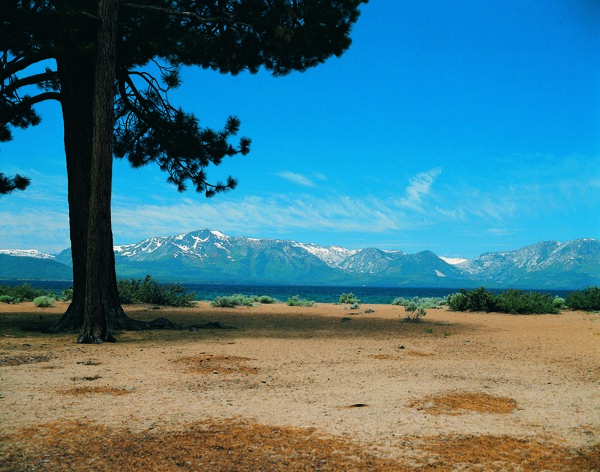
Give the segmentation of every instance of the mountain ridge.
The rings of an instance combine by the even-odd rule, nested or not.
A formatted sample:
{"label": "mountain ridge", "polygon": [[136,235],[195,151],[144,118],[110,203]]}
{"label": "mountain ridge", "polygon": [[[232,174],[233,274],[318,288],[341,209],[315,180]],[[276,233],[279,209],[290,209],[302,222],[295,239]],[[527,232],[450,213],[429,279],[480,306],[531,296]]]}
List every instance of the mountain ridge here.
{"label": "mountain ridge", "polygon": [[[160,281],[198,282],[292,284],[305,285],[348,285],[458,287],[520,288],[561,289],[581,288],[600,284],[600,241],[593,238],[584,238],[565,242],[543,241],[511,251],[487,252],[474,259],[449,258],[426,251],[408,254],[400,250],[385,250],[372,247],[353,250],[337,246],[321,246],[289,240],[248,238],[243,236],[231,237],[219,231],[206,229],[170,236],[154,236],[135,243],[114,246],[118,277],[138,278],[150,273]],[[56,255],[48,255],[35,250],[14,250],[0,250],[0,278],[11,278],[6,269],[7,259],[23,258],[32,260],[36,258],[64,266],[71,265],[70,248]]]}

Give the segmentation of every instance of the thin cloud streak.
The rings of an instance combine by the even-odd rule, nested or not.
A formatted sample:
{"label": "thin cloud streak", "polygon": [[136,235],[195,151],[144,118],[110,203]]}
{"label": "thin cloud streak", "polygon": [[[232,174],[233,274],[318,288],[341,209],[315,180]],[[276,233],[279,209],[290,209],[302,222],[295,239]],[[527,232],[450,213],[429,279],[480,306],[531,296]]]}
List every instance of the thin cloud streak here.
{"label": "thin cloud streak", "polygon": [[284,171],[277,174],[279,176],[289,181],[305,187],[316,187],[315,183],[305,176],[300,174],[288,171]]}

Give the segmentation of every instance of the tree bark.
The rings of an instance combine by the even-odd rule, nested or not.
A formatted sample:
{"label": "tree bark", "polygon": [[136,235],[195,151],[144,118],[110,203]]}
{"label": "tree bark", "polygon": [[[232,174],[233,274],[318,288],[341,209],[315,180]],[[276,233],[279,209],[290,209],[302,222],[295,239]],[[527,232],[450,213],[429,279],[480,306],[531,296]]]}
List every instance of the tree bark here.
{"label": "tree bark", "polygon": [[71,248],[73,267],[73,299],[65,314],[61,318],[50,330],[54,332],[70,331],[82,328],[85,303],[87,247],[92,145],[94,120],[93,113],[95,60],[92,54],[81,54],[75,44],[66,44],[64,53],[57,58],[57,65],[61,86],[61,100],[64,130],[64,137],[68,183],[68,194]]}
{"label": "tree bark", "polygon": [[113,159],[112,149],[114,122],[114,88],[116,72],[116,46],[118,11],[116,0],[98,0],[98,13],[99,21],[95,69],[93,146],[92,151],[89,210],[88,224],[85,307],[82,329],[77,343],[101,343],[105,341],[116,341],[111,332],[110,320],[115,316],[115,301],[119,305],[110,289],[114,266],[113,240],[111,226],[112,163]]}
{"label": "tree bark", "polygon": [[[73,299],[64,315],[50,328],[50,332],[63,332],[83,329],[89,334],[94,332],[94,322],[89,321],[84,329],[84,320],[88,279],[88,257],[92,166],[94,147],[96,57],[80,44],[68,43],[63,45],[63,52],[57,58],[57,68],[61,85],[61,102],[63,115],[65,148],[67,168],[71,250],[73,265]],[[119,330],[136,330],[149,329],[149,324],[129,318],[122,309],[119,300],[112,242],[110,211],[110,187],[112,175],[103,175],[100,169],[100,178],[108,178],[102,198],[107,198],[108,213],[99,213],[107,230],[97,234],[104,240],[98,246],[93,236],[90,244],[95,245],[94,257],[107,262],[89,274],[89,286],[102,286],[102,310],[107,314],[109,331],[98,339],[114,339],[110,333]],[[113,78],[106,83],[110,95],[105,104],[110,117],[114,116]],[[81,40],[92,44],[96,42],[95,30],[99,25],[93,20],[89,20],[90,36]],[[112,124],[109,132],[105,125],[105,142],[112,144]],[[80,338],[80,342],[97,342],[86,335]],[[109,157],[104,157],[112,170],[112,149]],[[95,225],[101,223],[97,218]],[[110,100],[110,112],[107,106]]]}

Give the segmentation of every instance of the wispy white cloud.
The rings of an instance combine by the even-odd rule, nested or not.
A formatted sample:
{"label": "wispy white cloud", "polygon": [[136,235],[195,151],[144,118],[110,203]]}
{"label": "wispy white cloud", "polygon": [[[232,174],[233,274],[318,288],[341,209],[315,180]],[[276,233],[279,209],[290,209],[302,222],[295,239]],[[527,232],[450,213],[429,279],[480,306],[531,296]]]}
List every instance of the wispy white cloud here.
{"label": "wispy white cloud", "polygon": [[289,181],[297,184],[303,186],[310,187],[314,187],[316,186],[314,182],[304,175],[288,171],[284,171],[277,174],[279,176]]}
{"label": "wispy white cloud", "polygon": [[421,210],[422,208],[423,199],[429,194],[434,183],[437,178],[442,172],[442,168],[434,168],[428,171],[420,173],[410,179],[410,183],[406,190],[406,196],[400,199],[399,202],[400,206],[401,206],[416,210]]}
{"label": "wispy white cloud", "polygon": [[[444,179],[441,168],[435,168],[416,175],[407,181],[405,188],[400,190],[400,199],[387,195],[346,194],[337,192],[330,186],[324,186],[323,191],[298,194],[265,194],[242,197],[234,192],[209,200],[181,195],[156,199],[141,200],[131,195],[118,193],[113,196],[113,232],[117,244],[136,242],[145,237],[175,234],[205,228],[218,229],[233,235],[291,235],[295,233],[312,234],[350,233],[366,235],[360,239],[377,241],[385,234],[420,231],[437,226],[449,238],[454,237],[452,231],[472,231],[502,236],[529,227],[559,213],[567,216],[578,208],[572,203],[587,197],[589,206],[599,201],[597,190],[598,180],[596,175],[582,176],[574,185],[564,185],[566,178],[558,182],[529,183],[523,182],[476,186]],[[65,184],[61,180],[59,192],[44,200],[44,192],[28,191],[13,197],[27,201],[20,206],[24,213],[18,214],[11,210],[8,198],[6,207],[0,207],[0,248],[35,248],[48,252],[55,252],[68,246],[68,213]]]}

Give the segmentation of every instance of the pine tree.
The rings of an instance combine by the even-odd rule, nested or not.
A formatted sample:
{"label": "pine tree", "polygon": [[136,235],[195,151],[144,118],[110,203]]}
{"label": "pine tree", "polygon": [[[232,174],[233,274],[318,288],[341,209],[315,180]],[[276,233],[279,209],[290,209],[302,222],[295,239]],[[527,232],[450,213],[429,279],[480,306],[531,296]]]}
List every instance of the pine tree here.
{"label": "pine tree", "polygon": [[[359,17],[359,7],[365,0],[141,0],[131,2],[111,0],[3,0],[0,9],[0,78],[0,142],[12,140],[11,127],[26,128],[41,122],[34,105],[47,100],[58,100],[62,110],[68,183],[70,234],[73,263],[74,297],[68,310],[55,326],[55,331],[82,329],[78,342],[101,342],[114,339],[111,333],[117,329],[142,329],[146,325],[126,317],[118,301],[110,215],[110,187],[112,172],[112,156],[128,159],[132,166],[139,167],[154,163],[168,175],[167,180],[183,192],[189,185],[209,197],[233,189],[237,182],[231,176],[224,182],[209,182],[205,168],[222,163],[223,158],[248,154],[251,140],[243,137],[235,146],[229,142],[239,133],[240,121],[235,116],[229,117],[222,130],[203,129],[194,114],[175,107],[169,102],[167,92],[180,85],[179,69],[183,66],[194,66],[234,75],[244,71],[255,73],[263,66],[276,77],[304,70],[322,63],[332,55],[339,56],[350,46],[350,29]],[[12,178],[0,173],[0,194],[27,187],[29,180],[18,175]]]}

